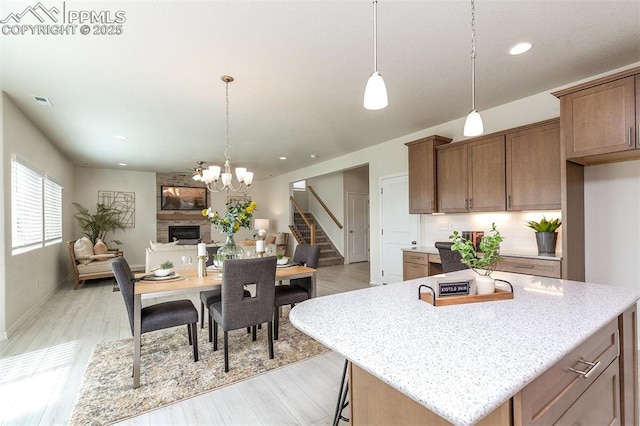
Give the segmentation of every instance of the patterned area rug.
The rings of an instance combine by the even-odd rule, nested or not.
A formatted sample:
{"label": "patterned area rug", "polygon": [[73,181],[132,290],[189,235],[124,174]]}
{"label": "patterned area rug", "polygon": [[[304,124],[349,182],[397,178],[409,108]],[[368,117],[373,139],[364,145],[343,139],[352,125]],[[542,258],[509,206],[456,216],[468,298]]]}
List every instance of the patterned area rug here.
{"label": "patterned area rug", "polygon": [[258,332],[257,341],[253,342],[246,330],[236,330],[229,333],[229,373],[224,373],[222,342],[222,333],[219,328],[219,350],[212,353],[212,344],[208,342],[208,327],[199,331],[198,337],[200,360],[193,363],[193,348],[188,345],[186,326],[143,334],[142,339],[141,372],[141,386],[137,389],[132,389],[133,338],[99,344],[95,347],[85,374],[76,405],[71,418],[71,425],[100,425],[114,423],[215,389],[285,365],[327,352],[326,348],[292,326],[287,319],[289,315],[283,315],[280,324],[279,340],[274,342],[275,359],[269,360],[266,324]]}

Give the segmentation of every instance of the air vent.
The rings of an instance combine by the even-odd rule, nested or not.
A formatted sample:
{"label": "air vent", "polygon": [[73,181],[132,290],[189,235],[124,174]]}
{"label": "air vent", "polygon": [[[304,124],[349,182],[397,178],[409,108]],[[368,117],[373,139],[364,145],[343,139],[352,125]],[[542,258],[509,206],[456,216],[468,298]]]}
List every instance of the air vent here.
{"label": "air vent", "polygon": [[34,99],[39,105],[49,107],[53,107],[52,103],[51,102],[48,98],[40,96],[33,96]]}

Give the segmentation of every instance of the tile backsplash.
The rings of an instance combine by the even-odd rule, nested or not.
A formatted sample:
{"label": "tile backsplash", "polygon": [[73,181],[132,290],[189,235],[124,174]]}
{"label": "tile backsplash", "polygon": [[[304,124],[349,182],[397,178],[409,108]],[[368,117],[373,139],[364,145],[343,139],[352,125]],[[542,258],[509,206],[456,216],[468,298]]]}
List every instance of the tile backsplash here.
{"label": "tile backsplash", "polygon": [[[526,222],[530,220],[539,221],[543,215],[548,219],[561,217],[561,211],[537,211],[535,212],[507,212],[464,214],[447,214],[421,215],[420,227],[421,231],[421,246],[433,246],[436,241],[447,241],[454,230],[461,231],[484,231],[486,235],[491,230],[491,224],[495,222],[498,230],[504,239],[500,249],[506,252],[523,253],[537,253],[535,231],[527,226]],[[556,256],[560,257],[562,244],[560,231],[558,234],[558,239],[556,247]]]}

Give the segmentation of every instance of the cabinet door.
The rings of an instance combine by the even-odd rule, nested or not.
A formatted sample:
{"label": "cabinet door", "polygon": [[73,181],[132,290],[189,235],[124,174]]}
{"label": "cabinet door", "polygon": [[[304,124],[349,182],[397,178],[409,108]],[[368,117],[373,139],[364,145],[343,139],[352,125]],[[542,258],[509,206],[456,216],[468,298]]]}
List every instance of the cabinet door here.
{"label": "cabinet door", "polygon": [[467,144],[460,144],[438,149],[436,154],[437,160],[437,189],[438,211],[446,213],[467,212],[468,208],[467,153]]}
{"label": "cabinet door", "polygon": [[566,146],[567,159],[577,158],[585,156],[610,153],[635,149],[636,145],[635,128],[635,76],[631,76],[569,94],[561,98],[562,131]]}
{"label": "cabinet door", "polygon": [[420,140],[407,143],[408,149],[409,200],[409,213],[416,214],[427,214],[435,212],[437,207],[436,200],[436,166],[435,147],[444,144],[449,143],[451,139],[435,135]]}
{"label": "cabinet door", "polygon": [[505,169],[505,139],[503,135],[468,144],[468,174],[469,184],[468,207],[469,211],[474,212],[502,211],[506,210]]}
{"label": "cabinet door", "polygon": [[552,124],[506,135],[506,162],[507,210],[514,211],[543,209],[541,210],[561,209],[561,187],[560,174],[561,170],[560,149],[560,127],[559,123]]}

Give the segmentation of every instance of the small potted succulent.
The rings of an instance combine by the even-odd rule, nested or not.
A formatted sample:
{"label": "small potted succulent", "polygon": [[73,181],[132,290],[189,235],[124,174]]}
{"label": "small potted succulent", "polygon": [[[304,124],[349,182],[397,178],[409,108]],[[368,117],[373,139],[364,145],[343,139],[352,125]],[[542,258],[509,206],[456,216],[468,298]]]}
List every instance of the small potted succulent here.
{"label": "small potted succulent", "polygon": [[456,231],[449,237],[453,243],[451,250],[458,251],[461,256],[461,262],[469,267],[479,275],[476,279],[476,290],[477,294],[486,294],[495,292],[495,281],[490,275],[495,269],[498,263],[503,259],[500,255],[500,245],[503,239],[496,227],[493,222],[490,235],[485,234],[478,245],[478,251],[471,240],[463,239],[460,233]]}
{"label": "small potted succulent", "polygon": [[161,277],[170,275],[173,271],[174,264],[171,261],[167,260],[160,265],[159,269],[154,270],[154,275],[157,276]]}
{"label": "small potted succulent", "polygon": [[555,251],[557,239],[557,230],[561,225],[561,219],[559,218],[549,220],[548,221],[544,215],[540,221],[541,222],[531,221],[526,222],[527,226],[535,230],[536,232],[536,239],[538,250],[538,256],[555,256]]}

